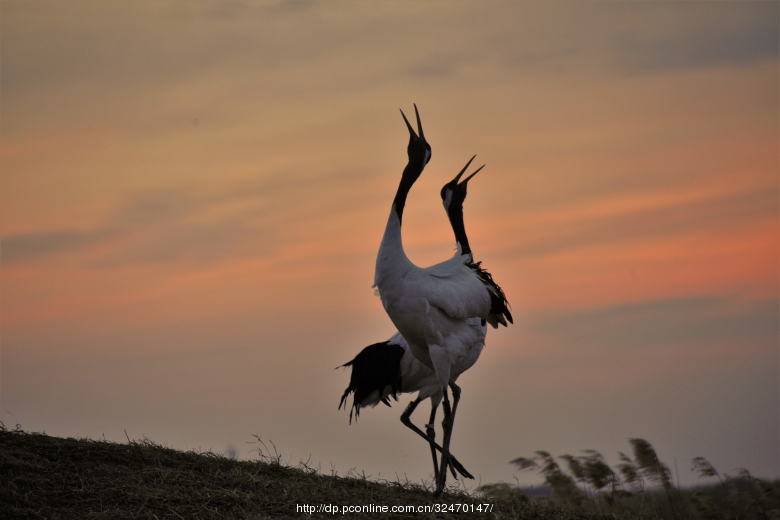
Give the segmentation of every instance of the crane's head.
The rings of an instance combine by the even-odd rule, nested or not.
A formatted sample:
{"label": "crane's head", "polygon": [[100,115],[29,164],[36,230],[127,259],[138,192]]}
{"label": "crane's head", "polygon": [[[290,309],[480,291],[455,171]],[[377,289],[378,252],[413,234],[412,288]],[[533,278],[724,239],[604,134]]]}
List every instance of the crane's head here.
{"label": "crane's head", "polygon": [[420,165],[420,174],[431,157],[431,148],[425,138],[420,120],[419,113],[415,104],[415,110],[419,135],[415,132],[402,110],[401,112],[410,134],[409,143],[407,149],[410,164],[412,163]]}
{"label": "crane's head", "polygon": [[462,211],[462,206],[467,194],[467,182],[482,169],[485,165],[482,166],[461,182],[458,182],[476,156],[473,156],[462,170],[457,175],[453,180],[443,186],[441,190],[441,195],[444,207],[448,214],[451,212],[451,209],[460,208]]}

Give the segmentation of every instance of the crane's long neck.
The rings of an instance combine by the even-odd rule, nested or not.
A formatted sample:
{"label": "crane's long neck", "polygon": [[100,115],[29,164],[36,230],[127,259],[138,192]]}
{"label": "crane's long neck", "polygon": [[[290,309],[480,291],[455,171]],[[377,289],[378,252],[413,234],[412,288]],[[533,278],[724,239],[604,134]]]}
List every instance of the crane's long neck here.
{"label": "crane's long neck", "polygon": [[424,168],[424,163],[421,164],[416,161],[412,161],[410,160],[405,168],[396,194],[393,203],[393,209],[398,217],[399,227],[402,220],[403,212],[408,194],[417,177],[418,177]]}
{"label": "crane's long neck", "polygon": [[461,246],[461,255],[471,254],[471,251],[466,233],[463,215],[463,208],[462,203],[452,203],[447,212],[457,243]]}
{"label": "crane's long neck", "polygon": [[401,271],[412,264],[404,252],[401,234],[401,227],[404,208],[409,191],[424,167],[425,162],[410,161],[405,168],[394,199],[377,258],[377,262],[375,274],[375,285],[381,284],[382,280],[393,271]]}

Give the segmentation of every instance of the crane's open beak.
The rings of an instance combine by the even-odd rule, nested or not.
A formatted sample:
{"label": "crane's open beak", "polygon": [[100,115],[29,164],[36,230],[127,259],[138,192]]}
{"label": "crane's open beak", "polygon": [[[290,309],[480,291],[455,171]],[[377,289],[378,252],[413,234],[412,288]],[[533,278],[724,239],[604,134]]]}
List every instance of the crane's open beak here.
{"label": "crane's open beak", "polygon": [[418,110],[416,106],[416,104],[414,104],[417,121],[418,126],[419,136],[421,140],[425,141],[425,139],[422,127]]}
{"label": "crane's open beak", "polygon": [[[471,163],[476,156],[476,155],[470,159],[466,165],[451,182],[450,184],[456,185]],[[469,180],[477,174],[485,165],[483,165],[479,168],[458,185],[466,187],[465,186]]]}
{"label": "crane's open beak", "polygon": [[460,186],[465,186],[470,179],[476,175],[479,171],[485,167],[485,165],[483,165],[479,168],[473,173],[468,177],[462,181],[459,185]]}
{"label": "crane's open beak", "polygon": [[[414,106],[417,120],[417,124],[419,133],[419,139],[425,142],[425,139],[418,110],[415,103]],[[411,136],[418,138],[418,134],[414,130],[402,110],[401,111],[402,115],[409,131]]]}
{"label": "crane's open beak", "polygon": [[410,133],[410,136],[412,136],[416,139],[418,137],[413,128],[410,124],[402,110],[401,111],[402,115]]}
{"label": "crane's open beak", "polygon": [[451,184],[457,184],[461,177],[467,169],[473,160],[476,156],[475,154],[468,162],[464,167],[451,182]]}

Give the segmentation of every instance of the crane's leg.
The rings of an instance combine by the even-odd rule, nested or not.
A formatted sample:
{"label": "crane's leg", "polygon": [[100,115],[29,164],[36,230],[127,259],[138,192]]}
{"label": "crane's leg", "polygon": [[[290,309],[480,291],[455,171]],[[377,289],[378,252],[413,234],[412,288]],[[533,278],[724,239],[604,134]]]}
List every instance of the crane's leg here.
{"label": "crane's leg", "polygon": [[[434,481],[438,481],[439,477],[438,476],[439,471],[436,450],[436,444],[434,440],[435,436],[435,431],[431,428],[427,427],[431,425],[426,425],[426,431],[427,435],[420,430],[411,422],[410,417],[418,405],[421,401],[421,399],[417,398],[408,405],[401,417],[401,421],[408,427],[420,435],[428,441],[432,452],[434,471]],[[435,414],[435,408],[433,408],[432,414]]]}
{"label": "crane's leg", "polygon": [[456,385],[454,381],[450,380],[449,385],[452,391],[453,396],[452,413],[452,422],[453,424],[458,404],[460,399],[461,391],[460,386]]}
{"label": "crane's leg", "polygon": [[443,398],[443,410],[444,418],[442,422],[443,435],[442,450],[441,464],[439,473],[439,477],[434,495],[437,496],[442,493],[446,483],[446,478],[447,474],[446,470],[450,460],[449,445],[451,435],[452,421],[452,415],[448,396],[447,387],[442,388]]}
{"label": "crane's leg", "polygon": [[[430,437],[411,422],[410,417],[422,399],[416,399],[409,404],[401,417],[401,422],[428,442],[432,450],[442,452],[442,448],[435,441],[433,437]],[[454,456],[450,456],[450,468],[454,475],[456,470],[461,476],[471,479],[475,479],[462,465]],[[432,426],[429,430],[432,434],[432,427],[435,416],[436,408],[432,408],[431,419],[431,423],[425,427]],[[439,469],[437,464],[435,464],[435,482],[439,480]]]}
{"label": "crane's leg", "polygon": [[445,417],[442,423],[443,430],[442,457],[441,470],[439,476],[440,481],[437,485],[437,495],[443,491],[446,480],[446,465],[450,458],[449,450],[454,423],[455,416],[461,393],[461,389],[450,379],[449,383],[453,396],[453,402],[451,412],[446,388],[443,389],[443,408]]}
{"label": "crane's leg", "polygon": [[[438,481],[438,471],[439,473],[437,453],[434,440],[435,436],[434,421],[438,405],[432,399],[431,413],[428,424],[425,425],[427,437],[430,439],[429,444],[431,452],[434,470],[434,481]],[[450,466],[454,474],[455,470]]]}
{"label": "crane's leg", "polygon": [[[450,454],[450,461],[449,468],[452,474],[453,478],[458,479],[458,473],[467,478],[473,479],[472,475],[466,471],[464,467],[458,462],[452,454]],[[435,432],[434,425],[436,413],[439,403],[431,399],[431,414],[429,418],[429,423],[425,425],[427,434],[430,439],[435,439]],[[435,480],[438,480],[438,464],[436,451],[441,449],[435,442],[431,442],[430,444],[435,473]]]}

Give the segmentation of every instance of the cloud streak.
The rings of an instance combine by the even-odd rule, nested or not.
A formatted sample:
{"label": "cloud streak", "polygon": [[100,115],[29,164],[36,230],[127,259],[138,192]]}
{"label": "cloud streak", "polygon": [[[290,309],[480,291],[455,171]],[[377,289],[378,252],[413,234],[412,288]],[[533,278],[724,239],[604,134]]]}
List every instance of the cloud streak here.
{"label": "cloud streak", "polygon": [[4,237],[0,242],[0,262],[4,265],[32,262],[43,258],[90,248],[90,247],[116,237],[121,233],[114,229],[105,228],[90,231],[72,230],[53,230],[34,233],[20,234]]}
{"label": "cloud streak", "polygon": [[728,3],[721,3],[713,8],[692,4],[668,4],[667,11],[673,19],[682,14],[698,18],[700,22],[687,30],[671,35],[663,31],[659,33],[625,33],[617,37],[614,42],[617,66],[628,71],[648,73],[666,70],[677,70],[719,66],[742,67],[761,61],[775,61],[779,58],[777,42],[780,37],[776,20],[779,15],[778,5],[773,3],[753,4],[747,9]]}
{"label": "cloud streak", "polygon": [[628,244],[643,241],[659,241],[683,235],[711,232],[719,233],[726,229],[736,229],[751,225],[755,222],[774,218],[779,210],[776,189],[763,189],[744,193],[736,193],[713,198],[672,203],[635,211],[627,210],[603,216],[578,216],[575,212],[570,215],[565,223],[558,222],[547,226],[542,236],[525,243],[519,247],[502,251],[502,254],[513,256],[543,256],[585,248],[620,243]]}
{"label": "cloud streak", "polygon": [[642,349],[657,346],[679,345],[690,342],[708,342],[730,340],[762,339],[770,340],[776,336],[780,324],[778,300],[746,302],[737,297],[717,296],[671,298],[634,302],[594,309],[542,314],[528,327],[533,333],[554,337],[561,344],[574,346],[584,349],[597,349],[602,352]]}

